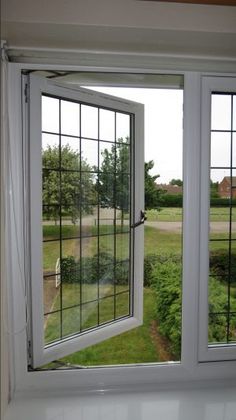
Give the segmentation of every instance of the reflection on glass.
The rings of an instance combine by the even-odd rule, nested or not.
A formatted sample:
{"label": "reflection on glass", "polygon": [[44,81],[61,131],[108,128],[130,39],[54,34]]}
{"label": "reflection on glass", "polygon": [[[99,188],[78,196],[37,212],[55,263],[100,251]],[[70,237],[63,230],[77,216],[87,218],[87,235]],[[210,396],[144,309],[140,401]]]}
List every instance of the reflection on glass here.
{"label": "reflection on glass", "polygon": [[[115,219],[115,209],[111,208],[106,208],[100,207],[99,212],[99,231],[101,235],[106,234],[112,234],[114,233]],[[109,244],[106,244],[106,241],[109,241],[109,237],[108,239],[104,238],[101,238],[101,249],[109,247]],[[110,244],[114,237],[112,236],[111,235],[110,242]]]}
{"label": "reflection on glass", "polygon": [[93,302],[91,303],[87,303],[82,306],[82,316],[81,329],[84,330],[94,327],[98,325],[98,302]]}
{"label": "reflection on glass", "polygon": [[52,313],[45,316],[44,319],[44,337],[45,345],[58,340],[61,338],[61,333],[60,324],[61,326],[60,320],[61,320],[60,316],[60,312],[55,312],[57,313]]}
{"label": "reflection on glass", "polygon": [[[63,261],[61,265],[62,267],[61,283],[62,293],[62,308],[65,309],[80,304],[80,279],[79,264],[77,264],[77,268],[75,271],[71,271],[73,270],[67,272],[67,268],[65,263],[63,266]],[[70,261],[67,261],[67,266],[69,265]]]}
{"label": "reflection on glass", "polygon": [[43,271],[44,275],[51,274],[56,272],[56,269],[57,263],[60,257],[60,242],[58,241],[51,241],[47,242],[43,242]]}
{"label": "reflection on glass", "polygon": [[63,337],[64,337],[78,333],[80,330],[80,308],[78,305],[77,307],[66,309],[62,311],[62,333]]}
{"label": "reflection on glass", "polygon": [[[231,314],[229,321],[229,341],[232,342],[236,342],[236,314],[232,315]],[[236,309],[234,305],[234,310]]]}
{"label": "reflection on glass", "polygon": [[72,102],[63,100],[61,100],[61,133],[63,134],[70,135],[79,136],[80,132],[80,124],[79,126],[80,118],[80,105],[77,103]]}
{"label": "reflection on glass", "polygon": [[117,294],[115,300],[116,298],[116,306],[115,304],[116,312],[116,317],[121,317],[130,315],[129,314],[129,294],[128,292],[124,292],[124,293]]}
{"label": "reflection on glass", "polygon": [[[99,254],[101,255],[100,258],[100,263],[106,265],[110,263],[110,259],[113,259],[114,253],[114,246],[116,238],[115,236],[110,233],[100,237],[99,244]],[[112,225],[111,224],[110,228],[111,226],[112,232],[114,229]],[[109,228],[109,225],[106,227]]]}
{"label": "reflection on glass", "polygon": [[[71,219],[65,216],[61,222],[61,235],[62,239],[69,238],[79,238],[80,234],[80,228],[79,219],[74,225],[71,221]],[[59,227],[58,228],[59,230]]]}
{"label": "reflection on glass", "polygon": [[108,297],[101,299],[99,302],[99,323],[101,324],[107,322],[108,322],[114,319],[114,297]]}
{"label": "reflection on glass", "polygon": [[[52,132],[55,133],[59,133],[59,99],[53,98],[52,97],[42,96],[42,131]],[[49,117],[50,114],[50,119]]]}
{"label": "reflection on glass", "polygon": [[231,137],[230,133],[223,133],[213,132],[211,135],[211,166],[214,167],[229,167],[231,163],[230,154],[231,156]]}
{"label": "reflection on glass", "polygon": [[59,301],[58,301],[56,306],[57,297],[60,293],[60,285],[56,280],[56,275],[51,275],[47,276],[44,276],[43,281],[43,294],[44,300],[43,298],[44,304],[44,314],[47,314],[52,311],[57,310],[60,308]]}
{"label": "reflection on glass", "polygon": [[120,234],[118,235],[117,236],[117,249],[116,254],[119,259],[124,260],[128,260],[129,258],[129,240],[130,242],[129,234]]}
{"label": "reflection on glass", "polygon": [[101,109],[100,110],[99,114],[100,120],[100,127],[99,125],[100,130],[100,134],[99,136],[100,140],[105,140],[113,142],[115,139],[115,113],[112,111]]}
{"label": "reflection on glass", "polygon": [[130,116],[126,114],[124,114],[117,112],[116,115],[116,139],[118,142],[122,139],[127,141],[128,142],[129,142],[130,136]]}
{"label": "reflection on glass", "polygon": [[80,239],[69,239],[67,240],[62,240],[61,243],[62,254],[62,258],[67,258],[65,257],[73,258],[73,261],[77,262],[80,257]]}
{"label": "reflection on glass", "polygon": [[223,314],[209,314],[209,323],[208,336],[208,340],[210,344],[217,343],[226,343],[227,341],[226,324],[227,326],[227,317],[224,312]]}
{"label": "reflection on glass", "polygon": [[98,108],[90,106],[85,105],[81,105],[81,136],[84,137],[94,139],[98,139]]}
{"label": "reflection on glass", "polygon": [[107,269],[106,277],[105,275],[103,279],[100,279],[99,284],[99,297],[100,299],[105,297],[110,296],[114,294],[114,267],[112,264],[111,266],[107,266],[106,271]]}
{"label": "reflection on glass", "polygon": [[[98,286],[95,278],[88,275],[86,277],[85,275],[82,284],[82,303],[84,303],[94,301],[98,299]],[[94,281],[93,282],[93,283],[90,282]],[[85,269],[84,272],[85,274]]]}
{"label": "reflection on glass", "polygon": [[117,290],[118,291],[128,290],[129,284],[129,263],[128,261],[126,262],[118,262],[115,266],[115,282],[118,287]]}
{"label": "reflection on glass", "polygon": [[212,96],[211,113],[211,129],[214,130],[230,130],[231,128],[231,95],[217,94],[213,94]]}

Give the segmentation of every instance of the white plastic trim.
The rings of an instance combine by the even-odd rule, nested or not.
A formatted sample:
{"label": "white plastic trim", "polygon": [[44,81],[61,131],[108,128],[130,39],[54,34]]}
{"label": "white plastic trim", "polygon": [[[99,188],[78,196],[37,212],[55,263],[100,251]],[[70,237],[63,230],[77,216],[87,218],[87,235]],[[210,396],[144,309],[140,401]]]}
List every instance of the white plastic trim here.
{"label": "white plastic trim", "polygon": [[[195,351],[193,352],[195,332],[191,331],[193,324],[197,322],[196,317],[196,308],[191,306],[191,300],[188,304],[188,292],[183,297],[183,312],[188,308],[185,319],[183,317],[183,326],[188,328],[183,339],[182,352],[182,363],[155,364],[134,366],[105,367],[77,370],[51,372],[27,372],[27,363],[26,332],[23,332],[13,338],[14,357],[15,363],[11,367],[15,377],[15,386],[18,391],[34,389],[38,391],[53,392],[57,389],[69,390],[67,392],[74,392],[78,390],[85,391],[91,389],[100,391],[106,389],[125,389],[137,386],[143,389],[149,384],[153,387],[179,387],[181,383],[186,383],[210,380],[214,381],[235,380],[236,363],[232,361],[225,361],[197,363]],[[21,171],[21,152],[20,148],[21,140],[21,69],[37,69],[84,70],[83,66],[69,64],[59,60],[59,64],[55,65],[49,64],[9,64],[9,95],[11,115],[14,115],[14,123],[12,129],[16,144],[16,148],[14,173],[16,177],[20,177]],[[192,179],[192,185],[195,185],[191,176],[191,166],[195,167],[195,161],[200,159],[199,115],[201,107],[198,79],[203,75],[199,73],[189,73],[186,68],[183,74],[186,80],[185,91],[185,103],[192,100],[195,104],[190,113],[191,119],[188,124],[188,110],[184,109],[185,122],[184,127],[185,148],[187,140],[194,134],[197,149],[192,149],[193,155],[188,151],[190,160],[185,173],[185,180]],[[12,297],[9,302],[12,309],[15,326],[20,325],[25,316],[24,309],[20,297],[20,287],[14,276],[10,281],[13,286]],[[134,71],[131,59],[127,68],[120,65],[103,65],[103,71],[120,71],[126,72],[128,67],[130,72]],[[160,74],[164,72],[171,73],[180,72],[174,70],[167,71],[165,67],[158,68],[158,64],[149,67],[148,72],[155,72]],[[87,65],[86,69],[96,71],[102,70],[98,63],[94,65]],[[142,63],[142,58],[136,68],[139,73],[145,72],[145,67]],[[223,61],[219,65],[222,76],[231,76],[226,74]],[[190,291],[191,299],[195,300],[199,296],[191,296],[197,291],[196,286]],[[185,213],[184,224],[192,216]],[[192,281],[199,280],[199,276],[195,272]],[[211,76],[217,74],[212,68]],[[188,344],[192,350],[188,352]],[[184,282],[188,282],[187,276]]]}
{"label": "white plastic trim", "polygon": [[131,265],[134,269],[133,277],[134,283],[131,288],[133,307],[133,315],[126,319],[118,320],[83,333],[79,333],[64,340],[60,340],[52,346],[44,347],[43,283],[42,262],[42,229],[41,224],[42,216],[41,212],[42,206],[41,127],[41,93],[55,95],[63,98],[77,100],[88,104],[101,106],[118,111],[125,111],[134,115],[135,125],[133,151],[135,172],[133,176],[138,186],[131,194],[134,204],[135,216],[132,224],[139,219],[140,209],[144,208],[144,186],[143,182],[144,162],[144,105],[90,90],[79,88],[73,86],[67,87],[55,82],[31,74],[29,80],[30,84],[29,102],[30,128],[29,142],[30,158],[30,176],[31,236],[30,240],[31,246],[30,258],[31,264],[32,338],[32,363],[35,368],[97,343],[131,329],[142,324],[143,298],[143,225],[133,230],[130,236],[132,250]]}

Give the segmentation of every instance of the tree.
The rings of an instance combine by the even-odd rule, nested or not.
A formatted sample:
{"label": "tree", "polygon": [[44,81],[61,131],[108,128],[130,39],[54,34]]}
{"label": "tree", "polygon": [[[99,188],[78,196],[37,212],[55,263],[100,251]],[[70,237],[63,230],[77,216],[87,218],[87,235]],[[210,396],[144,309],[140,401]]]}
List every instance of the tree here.
{"label": "tree", "polygon": [[[56,224],[60,214],[70,216],[72,223],[76,223],[81,211],[84,215],[92,212],[92,208],[91,204],[94,193],[93,174],[90,173],[91,169],[87,162],[81,158],[79,153],[72,150],[68,144],[61,147],[61,151],[57,146],[47,146],[47,148],[42,150],[43,178],[43,197],[44,215],[48,220],[53,219]],[[59,156],[61,161],[61,167],[60,169]],[[82,172],[80,176],[80,168]]]}
{"label": "tree", "polygon": [[183,186],[183,181],[180,179],[172,179],[169,183],[169,185],[172,185]]}
{"label": "tree", "polygon": [[154,161],[150,161],[145,163],[145,209],[154,209],[159,210],[160,208],[159,207],[162,202],[162,197],[165,193],[165,191],[157,188],[156,179],[161,175],[152,175],[148,172],[154,167]]}
{"label": "tree", "polygon": [[[99,180],[97,187],[97,189],[100,195],[100,201],[103,207],[109,207],[119,209],[121,210],[121,218],[123,224],[124,215],[129,209],[129,200],[130,196],[129,187],[129,151],[128,138],[125,139],[127,140],[119,139],[119,143],[112,145],[111,150],[105,149],[102,153],[103,161],[100,169]],[[149,172],[154,166],[154,161],[150,161],[145,164],[145,208],[150,209],[154,208],[159,209],[161,202],[161,197],[165,192],[157,188],[156,179],[160,176],[158,175],[151,176]]]}
{"label": "tree", "polygon": [[106,207],[118,209],[121,211],[121,220],[123,226],[124,217],[125,213],[129,211],[130,193],[129,183],[130,183],[129,169],[130,161],[130,148],[128,142],[128,138],[124,139],[120,138],[116,144],[112,144],[110,152],[107,148],[101,153],[103,159],[99,173],[99,179],[96,188],[100,196],[100,202],[102,207]]}
{"label": "tree", "polygon": [[219,182],[213,182],[211,179],[210,181],[210,197],[213,198],[220,198],[219,189]]}

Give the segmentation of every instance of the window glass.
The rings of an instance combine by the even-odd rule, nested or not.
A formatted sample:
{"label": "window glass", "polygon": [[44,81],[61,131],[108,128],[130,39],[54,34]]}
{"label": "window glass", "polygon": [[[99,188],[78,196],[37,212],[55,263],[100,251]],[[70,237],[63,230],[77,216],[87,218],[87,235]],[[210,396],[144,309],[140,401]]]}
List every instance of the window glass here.
{"label": "window glass", "polygon": [[[77,192],[78,200],[72,206],[69,196],[61,223],[61,231],[64,235],[61,240],[62,254],[72,264],[67,270],[68,281],[62,276],[54,306],[61,310],[61,318],[55,315],[57,336],[89,331],[97,326],[103,326],[113,321],[127,317],[132,312],[132,280],[130,262],[132,251],[130,239],[131,217],[132,212],[131,203],[131,155],[132,151],[131,132],[131,116],[125,113],[81,105],[81,139],[68,139],[71,150],[81,156],[78,172],[81,189]],[[144,292],[144,324],[133,330],[84,349],[64,358],[59,363],[70,363],[87,366],[174,361],[179,361],[181,352],[182,270],[182,212],[183,195],[182,152],[183,90],[109,89],[104,88],[104,92],[136,101],[145,104],[146,125],[145,136],[145,188],[147,222],[145,227]],[[75,224],[70,222],[70,206],[77,208]],[[214,165],[218,165],[217,159],[220,139],[216,138]],[[67,137],[62,136],[63,145],[67,145]],[[77,185],[77,175],[71,178]],[[57,339],[56,334],[51,337],[52,341]],[[51,336],[46,334],[48,343]],[[229,156],[225,153],[226,161]]]}
{"label": "window glass", "polygon": [[[131,241],[130,218],[131,186],[130,182],[131,172],[131,148],[130,141],[119,139],[119,144],[116,140],[115,132],[117,112],[55,98],[43,97],[42,151],[43,235],[44,303],[45,318],[44,333],[45,347],[72,335],[80,333],[132,314],[131,285]],[[48,122],[50,113],[53,106],[53,121]],[[126,123],[130,124],[130,118],[127,114]],[[130,133],[130,128],[126,125],[126,131]],[[46,133],[53,130],[57,133]],[[103,140],[99,139],[99,133]]]}
{"label": "window glass", "polygon": [[211,148],[210,191],[210,234],[209,253],[210,257],[209,266],[208,303],[209,318],[208,333],[210,344],[228,344],[236,340],[236,285],[235,281],[236,269],[236,237],[235,233],[236,213],[236,181],[235,148],[234,119],[235,112],[234,108],[235,102],[235,94],[218,94],[212,93]]}

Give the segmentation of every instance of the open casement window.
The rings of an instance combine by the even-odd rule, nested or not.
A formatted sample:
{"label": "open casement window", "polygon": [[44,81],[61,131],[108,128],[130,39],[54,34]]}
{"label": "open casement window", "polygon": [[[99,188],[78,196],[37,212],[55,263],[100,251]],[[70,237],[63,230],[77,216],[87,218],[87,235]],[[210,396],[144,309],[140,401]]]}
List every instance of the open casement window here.
{"label": "open casement window", "polygon": [[212,361],[236,359],[236,82],[236,78],[204,77],[202,84],[202,154],[201,207],[201,252],[200,319],[200,351],[199,355],[201,361]]}
{"label": "open casement window", "polygon": [[85,89],[65,86],[30,74],[28,81],[29,85],[29,99],[28,104],[30,127],[29,131],[30,181],[30,213],[32,328],[31,341],[32,355],[31,366],[37,367],[136,327],[142,323],[143,253],[143,228],[142,211],[144,207],[144,166],[143,147],[144,141],[143,122],[144,112],[143,105]]}

